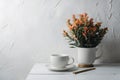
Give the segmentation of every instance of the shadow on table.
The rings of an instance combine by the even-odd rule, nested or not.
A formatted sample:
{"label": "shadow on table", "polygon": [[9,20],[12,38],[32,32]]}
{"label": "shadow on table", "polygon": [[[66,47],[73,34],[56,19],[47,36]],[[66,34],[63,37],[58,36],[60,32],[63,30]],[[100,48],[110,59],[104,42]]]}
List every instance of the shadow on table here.
{"label": "shadow on table", "polygon": [[120,63],[104,63],[102,64],[94,64],[94,67],[120,67]]}

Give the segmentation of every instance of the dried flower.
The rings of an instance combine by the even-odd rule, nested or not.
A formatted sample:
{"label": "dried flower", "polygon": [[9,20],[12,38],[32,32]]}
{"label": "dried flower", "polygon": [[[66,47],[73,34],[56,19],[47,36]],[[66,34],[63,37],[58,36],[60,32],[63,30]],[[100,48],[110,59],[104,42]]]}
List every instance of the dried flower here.
{"label": "dried flower", "polygon": [[108,30],[107,26],[106,28],[104,28],[105,31],[109,31]]}
{"label": "dried flower", "polygon": [[107,27],[103,28],[100,28],[100,27],[102,23],[100,22],[96,22],[96,24],[94,24],[93,18],[88,19],[90,18],[89,17],[87,13],[83,13],[82,15],[81,13],[78,19],[74,14],[72,17],[73,21],[72,19],[73,22],[71,23],[69,18],[67,21],[67,25],[69,29],[69,30],[67,33],[64,29],[63,34],[64,36],[69,38],[70,42],[74,42],[74,44],[72,43],[73,46],[80,47],[89,47],[87,48],[92,47],[96,47],[101,41],[106,33],[107,33],[108,29]]}
{"label": "dried flower", "polygon": [[63,34],[64,36],[68,36],[68,33],[64,30],[63,29]]}
{"label": "dried flower", "polygon": [[76,21],[76,18],[74,14],[73,13],[72,19],[73,17],[73,21]]}

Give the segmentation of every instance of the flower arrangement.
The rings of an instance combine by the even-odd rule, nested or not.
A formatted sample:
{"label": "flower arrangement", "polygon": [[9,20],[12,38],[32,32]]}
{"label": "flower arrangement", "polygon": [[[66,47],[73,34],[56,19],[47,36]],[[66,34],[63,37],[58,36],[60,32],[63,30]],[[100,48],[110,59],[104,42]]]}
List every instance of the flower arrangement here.
{"label": "flower arrangement", "polygon": [[70,45],[73,45],[71,46],[72,48],[76,47],[91,48],[96,47],[101,41],[106,33],[107,33],[108,29],[107,27],[103,28],[101,28],[101,24],[103,23],[99,22],[94,23],[93,18],[90,18],[89,20],[89,15],[88,17],[87,13],[82,13],[84,14],[80,14],[78,19],[77,17],[76,19],[76,16],[74,15],[72,16],[73,22],[72,24],[69,18],[67,21],[67,25],[69,29],[68,31],[63,30],[63,34],[65,38],[66,37],[69,41]]}

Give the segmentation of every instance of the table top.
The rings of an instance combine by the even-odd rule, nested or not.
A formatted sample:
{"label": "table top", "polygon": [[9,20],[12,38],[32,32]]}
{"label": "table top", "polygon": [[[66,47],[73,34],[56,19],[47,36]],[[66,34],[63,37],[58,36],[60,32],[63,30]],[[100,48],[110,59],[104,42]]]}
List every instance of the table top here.
{"label": "table top", "polygon": [[[116,63],[102,64],[94,64],[94,66],[96,69],[91,71],[80,73],[76,75],[72,73],[73,71],[58,72],[50,71],[48,68],[48,63],[36,63],[31,70],[27,78],[25,79],[28,80],[120,80],[120,63]],[[86,68],[84,68],[77,68],[81,70],[84,69]]]}
{"label": "table top", "polygon": [[[111,63],[107,64],[94,64],[94,66],[96,69],[91,71],[85,72],[78,74],[79,75],[120,75],[120,63]],[[50,71],[48,68],[48,63],[36,63],[31,70],[29,74],[30,75],[73,75],[72,71],[73,73],[73,71],[74,70],[62,72],[58,72]],[[86,68],[84,68],[77,68],[81,70],[84,69]]]}

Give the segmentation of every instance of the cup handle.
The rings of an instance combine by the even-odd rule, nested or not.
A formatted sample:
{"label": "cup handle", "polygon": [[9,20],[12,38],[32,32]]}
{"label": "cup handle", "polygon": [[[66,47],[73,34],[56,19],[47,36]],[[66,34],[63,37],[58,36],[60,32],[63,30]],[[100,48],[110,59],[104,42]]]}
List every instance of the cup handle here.
{"label": "cup handle", "polygon": [[[100,52],[100,53],[101,54],[94,59],[98,59],[102,57],[103,53],[104,52]],[[101,48],[103,46],[101,43]]]}
{"label": "cup handle", "polygon": [[101,51],[100,55],[95,58],[96,59],[98,59],[102,57],[103,53]]}
{"label": "cup handle", "polygon": [[67,64],[70,65],[74,63],[74,58],[73,57],[69,57],[70,60],[71,58],[72,62],[70,63]]}

